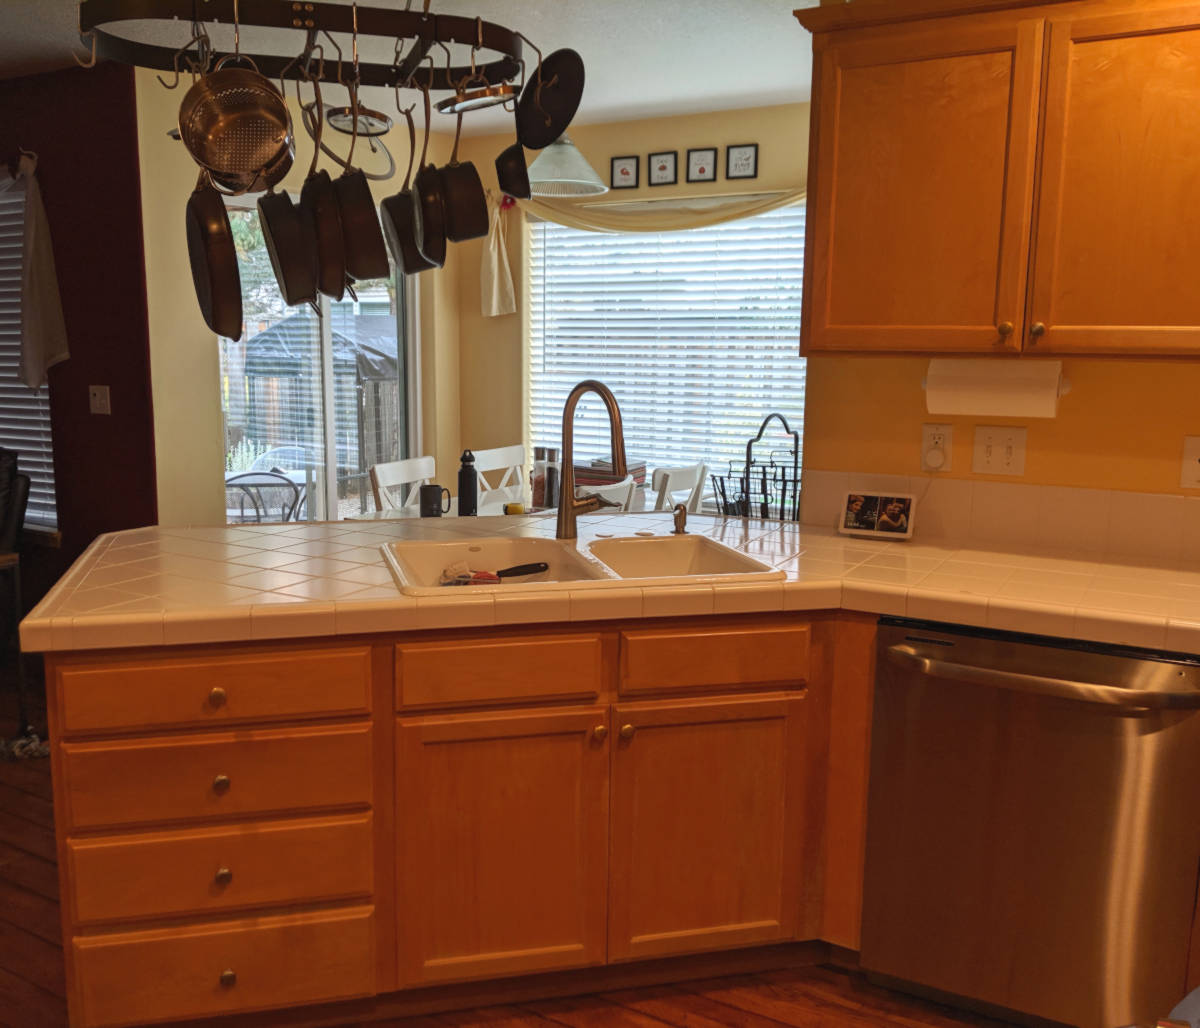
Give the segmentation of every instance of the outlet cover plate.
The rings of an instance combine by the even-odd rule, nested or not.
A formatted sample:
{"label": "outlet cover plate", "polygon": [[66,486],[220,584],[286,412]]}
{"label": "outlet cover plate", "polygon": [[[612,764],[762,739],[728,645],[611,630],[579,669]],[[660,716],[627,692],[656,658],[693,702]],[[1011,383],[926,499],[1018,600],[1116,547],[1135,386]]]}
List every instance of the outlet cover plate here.
{"label": "outlet cover plate", "polygon": [[89,385],[89,413],[107,415],[111,414],[109,386],[105,385]]}
{"label": "outlet cover plate", "polygon": [[1180,484],[1182,488],[1200,489],[1200,436],[1189,436],[1184,438]]}
{"label": "outlet cover plate", "polygon": [[924,424],[922,430],[921,457],[921,470],[928,472],[942,473],[951,470],[952,448],[952,424]]}
{"label": "outlet cover plate", "polygon": [[1025,474],[1026,429],[1022,427],[990,426],[975,426],[972,471],[982,474],[1018,476]]}

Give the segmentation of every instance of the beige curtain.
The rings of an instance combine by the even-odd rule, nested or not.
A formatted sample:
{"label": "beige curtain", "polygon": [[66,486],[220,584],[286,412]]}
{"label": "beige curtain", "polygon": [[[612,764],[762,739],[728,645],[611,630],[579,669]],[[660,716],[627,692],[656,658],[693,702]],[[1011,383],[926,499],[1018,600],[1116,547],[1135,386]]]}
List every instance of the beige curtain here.
{"label": "beige curtain", "polygon": [[529,215],[578,229],[602,232],[662,232],[704,227],[751,216],[803,201],[806,195],[805,188],[765,193],[633,201],[608,200],[603,202],[582,200],[520,200],[517,205]]}

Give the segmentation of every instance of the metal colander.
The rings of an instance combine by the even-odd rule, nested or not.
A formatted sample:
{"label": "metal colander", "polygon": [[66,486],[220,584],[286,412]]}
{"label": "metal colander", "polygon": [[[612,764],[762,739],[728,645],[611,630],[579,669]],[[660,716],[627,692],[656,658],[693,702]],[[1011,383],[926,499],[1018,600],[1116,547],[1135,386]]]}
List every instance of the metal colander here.
{"label": "metal colander", "polygon": [[240,182],[248,190],[267,172],[262,188],[283,177],[292,163],[283,156],[294,152],[291,118],[283,98],[272,82],[254,70],[242,68],[219,69],[195,82],[184,99],[179,112],[179,128],[182,141],[197,163],[225,182]]}

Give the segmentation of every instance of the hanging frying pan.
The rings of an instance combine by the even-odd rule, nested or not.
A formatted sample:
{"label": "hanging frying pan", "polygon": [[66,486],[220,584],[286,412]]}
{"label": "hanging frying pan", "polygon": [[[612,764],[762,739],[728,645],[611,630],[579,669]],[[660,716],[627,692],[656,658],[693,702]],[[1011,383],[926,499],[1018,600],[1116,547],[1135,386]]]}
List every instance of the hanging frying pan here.
{"label": "hanging frying pan", "polygon": [[430,129],[430,104],[428,87],[423,87],[426,127],[420,167],[414,181],[414,187],[412,191],[414,238],[418,251],[429,264],[441,268],[445,263],[446,249],[445,206],[442,177],[432,163],[425,165]]}
{"label": "hanging frying pan", "polygon": [[458,242],[488,235],[489,222],[486,198],[480,177],[472,162],[459,162],[457,156],[463,115],[459,112],[455,140],[450,162],[440,170],[445,204],[446,235],[449,240]]}
{"label": "hanging frying pan", "polygon": [[403,111],[408,125],[410,144],[409,162],[402,190],[395,195],[384,199],[381,205],[381,219],[386,237],[394,262],[402,267],[404,274],[414,274],[434,266],[422,256],[416,246],[413,219],[414,215],[412,194],[409,187],[415,156],[415,129],[410,108]]}
{"label": "hanging frying pan", "polygon": [[540,149],[553,142],[566,131],[579,106],[583,92],[585,75],[582,57],[572,49],[559,49],[540,61],[538,67],[526,83],[517,104],[516,116],[517,136],[522,145],[530,149]]}
{"label": "hanging frying pan", "polygon": [[210,329],[216,334],[237,341],[242,335],[242,298],[235,246],[224,201],[209,179],[206,172],[202,171],[195,189],[189,198],[186,210],[186,235],[194,285],[203,318]]}
{"label": "hanging frying pan", "polygon": [[518,141],[506,148],[495,160],[497,179],[501,191],[510,196],[519,199],[527,199],[531,197],[531,189],[523,147]]}
{"label": "hanging frying pan", "polygon": [[324,169],[316,170],[323,127],[323,110],[318,75],[311,78],[315,94],[313,105],[304,107],[304,117],[307,125],[311,114],[315,124],[313,157],[308,176],[302,186],[300,204],[301,219],[308,223],[315,246],[316,260],[316,285],[318,292],[339,302],[345,294],[347,270],[340,213],[331,177]]}

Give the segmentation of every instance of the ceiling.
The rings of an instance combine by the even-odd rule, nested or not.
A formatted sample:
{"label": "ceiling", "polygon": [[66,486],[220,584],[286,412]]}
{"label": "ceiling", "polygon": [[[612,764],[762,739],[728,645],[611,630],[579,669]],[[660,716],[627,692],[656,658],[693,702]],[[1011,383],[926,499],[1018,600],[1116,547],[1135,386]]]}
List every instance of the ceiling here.
{"label": "ceiling", "polygon": [[[810,99],[811,39],[791,15],[795,7],[815,6],[818,0],[568,0],[433,0],[432,12],[480,17],[521,31],[546,52],[566,46],[580,51],[586,66],[586,86],[576,123],[588,124],[804,101]],[[4,42],[0,79],[70,66],[72,52],[84,52],[76,43],[76,0],[1,0],[0,35]],[[242,47],[251,51],[283,53],[297,50],[298,34],[290,30],[243,30]],[[182,26],[168,23],[131,23],[121,31],[138,39],[169,45],[186,41]],[[464,118],[464,135],[510,130],[511,114],[495,107]],[[364,90],[364,102],[395,115],[393,94],[382,90]],[[364,59],[390,60],[393,46],[387,41],[363,41]],[[232,49],[232,30],[219,26],[210,29],[215,48]],[[374,6],[404,8],[404,0],[374,0]],[[466,62],[466,48],[454,58]]]}

